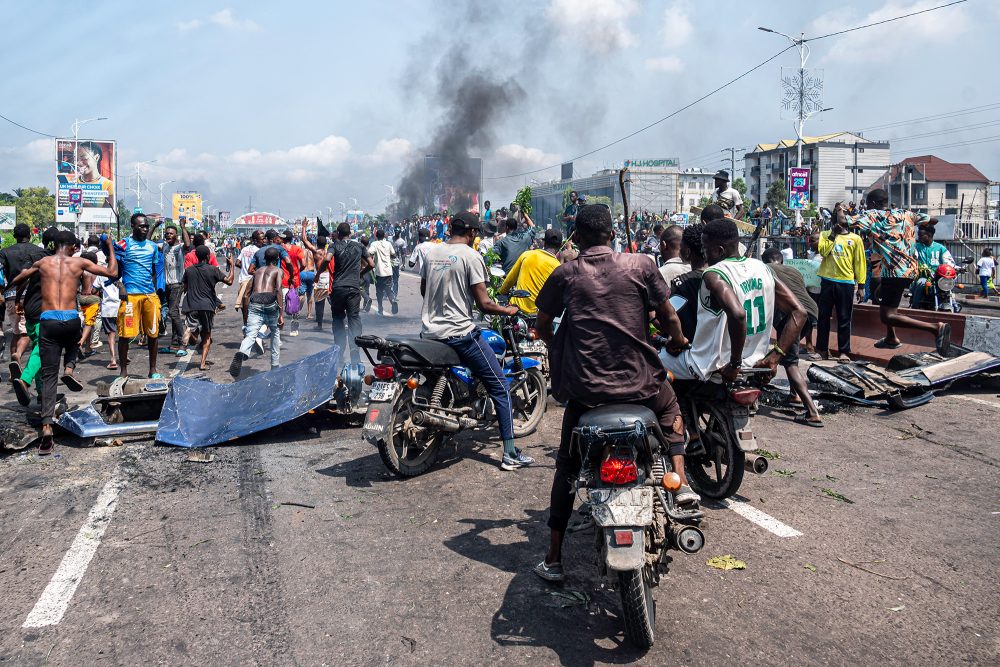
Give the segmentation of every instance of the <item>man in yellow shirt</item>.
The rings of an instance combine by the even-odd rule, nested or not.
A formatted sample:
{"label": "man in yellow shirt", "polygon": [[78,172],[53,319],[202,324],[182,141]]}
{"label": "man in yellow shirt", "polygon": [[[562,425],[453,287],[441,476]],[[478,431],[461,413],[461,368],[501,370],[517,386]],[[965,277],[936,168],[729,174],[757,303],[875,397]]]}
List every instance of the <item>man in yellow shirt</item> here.
{"label": "man in yellow shirt", "polygon": [[526,315],[535,315],[537,311],[535,299],[551,273],[560,263],[556,256],[562,244],[562,233],[554,229],[546,229],[544,236],[543,248],[526,251],[520,255],[506,277],[500,289],[502,295],[514,289],[528,291],[532,296],[521,298],[511,298],[510,304],[516,306]]}
{"label": "man in yellow shirt", "polygon": [[842,360],[846,360],[851,351],[851,320],[856,290],[863,294],[867,266],[862,237],[848,231],[847,226],[839,222],[835,221],[831,230],[822,232],[819,237],[817,250],[822,259],[817,274],[821,279],[821,285],[818,306],[818,320],[816,349],[825,360],[829,355],[830,317],[836,309],[838,349]]}

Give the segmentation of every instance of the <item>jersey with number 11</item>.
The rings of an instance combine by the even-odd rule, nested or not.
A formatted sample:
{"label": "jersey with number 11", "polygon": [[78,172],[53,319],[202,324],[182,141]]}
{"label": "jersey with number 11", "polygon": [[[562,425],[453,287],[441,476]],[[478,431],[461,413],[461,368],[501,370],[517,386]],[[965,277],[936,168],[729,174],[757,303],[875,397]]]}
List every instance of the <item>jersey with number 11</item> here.
{"label": "jersey with number 11", "polygon": [[[750,258],[727,258],[706,269],[705,273],[715,273],[733,289],[746,314],[746,337],[742,355],[744,368],[752,366],[766,355],[770,347],[770,335],[773,324],[774,304],[774,280],[771,273],[761,261]],[[725,366],[729,361],[731,354],[731,344],[728,333],[726,313],[713,297],[704,283],[700,286],[696,329],[691,349],[691,363],[706,377]]]}

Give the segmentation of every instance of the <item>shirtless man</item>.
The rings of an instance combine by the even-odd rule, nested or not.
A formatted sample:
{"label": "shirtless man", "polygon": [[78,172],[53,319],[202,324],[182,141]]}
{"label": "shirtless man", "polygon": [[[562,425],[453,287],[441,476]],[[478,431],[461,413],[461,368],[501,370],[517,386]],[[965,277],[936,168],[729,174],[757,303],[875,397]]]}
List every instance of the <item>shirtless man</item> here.
{"label": "shirtless man", "polygon": [[308,247],[307,243],[311,244],[306,233],[306,219],[303,219],[302,238],[305,249],[302,255],[302,261],[300,273],[300,284],[305,287],[306,320],[311,317],[314,292],[314,282],[317,278],[315,255],[313,249]]}
{"label": "shirtless man", "polygon": [[255,348],[255,342],[262,327],[267,326],[271,342],[271,369],[277,368],[279,364],[280,346],[280,329],[284,324],[284,300],[281,287],[282,272],[279,266],[280,254],[277,248],[272,246],[267,248],[264,255],[265,266],[253,272],[253,284],[242,305],[248,315],[248,319],[245,335],[239,351],[235,354],[229,370],[234,379],[238,377],[244,361],[248,359]]}
{"label": "shirtless man", "polygon": [[[328,263],[324,261],[327,256],[327,249],[326,237],[319,236],[315,245],[307,236],[306,221],[303,219],[301,235],[301,239],[306,250],[305,261],[308,268],[303,271],[314,271],[314,285],[311,296],[307,291],[307,304],[314,301],[316,314],[316,329],[322,329],[326,298],[329,296],[330,280],[330,275],[326,267]],[[322,271],[317,267],[324,265]]]}
{"label": "shirtless man", "polygon": [[[41,441],[39,447],[39,455],[51,454],[54,445],[52,424],[54,417],[60,356],[64,358],[65,374],[61,380],[71,389],[78,391],[83,388],[73,376],[81,335],[81,324],[76,306],[77,295],[84,272],[116,279],[118,272],[118,265],[110,237],[106,239],[108,266],[104,267],[81,257],[72,257],[78,248],[78,241],[72,232],[63,231],[56,234],[56,253],[36,262],[13,281],[16,286],[25,283],[36,273],[40,276],[42,295],[42,309],[39,328],[39,351],[41,359]],[[19,398],[27,392],[27,386],[20,378],[12,381]]]}

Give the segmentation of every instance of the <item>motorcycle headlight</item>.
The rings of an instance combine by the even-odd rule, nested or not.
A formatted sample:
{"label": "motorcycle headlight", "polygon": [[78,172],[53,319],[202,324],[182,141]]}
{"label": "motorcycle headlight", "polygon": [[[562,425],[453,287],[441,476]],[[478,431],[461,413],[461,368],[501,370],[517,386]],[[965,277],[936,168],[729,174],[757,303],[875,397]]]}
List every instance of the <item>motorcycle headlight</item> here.
{"label": "motorcycle headlight", "polygon": [[945,278],[943,277],[938,279],[937,284],[938,289],[945,291],[952,291],[955,286],[956,282],[955,278]]}

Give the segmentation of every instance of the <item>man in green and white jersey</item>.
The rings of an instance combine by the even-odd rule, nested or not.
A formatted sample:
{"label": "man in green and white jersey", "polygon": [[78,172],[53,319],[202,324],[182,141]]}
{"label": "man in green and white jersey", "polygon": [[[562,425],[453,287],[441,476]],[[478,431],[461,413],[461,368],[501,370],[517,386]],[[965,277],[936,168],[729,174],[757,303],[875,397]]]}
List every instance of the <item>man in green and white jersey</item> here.
{"label": "man in green and white jersey", "polygon": [[[804,309],[789,289],[775,280],[761,261],[739,255],[739,235],[737,227],[731,219],[713,216],[713,205],[703,211],[703,220],[707,219],[702,236],[704,251],[710,265],[704,272],[697,302],[697,324],[690,348],[675,356],[661,351],[660,357],[666,368],[678,379],[707,380],[717,372],[725,382],[734,381],[741,369],[755,366],[775,369],[785,352],[797,339],[807,316]],[[788,321],[776,346],[769,345],[775,308],[791,314]]]}

